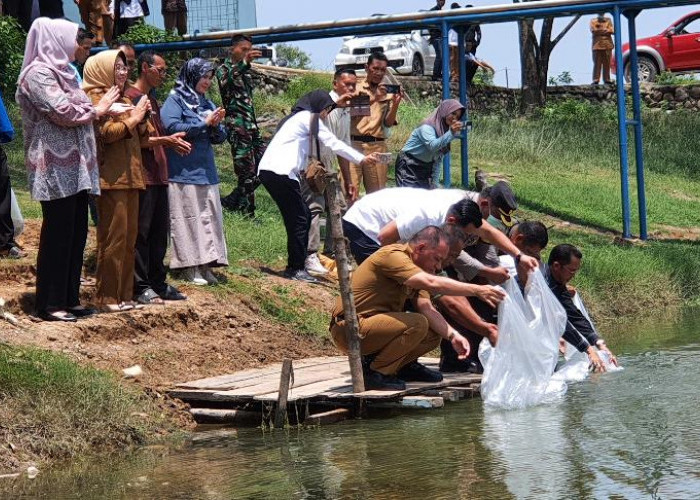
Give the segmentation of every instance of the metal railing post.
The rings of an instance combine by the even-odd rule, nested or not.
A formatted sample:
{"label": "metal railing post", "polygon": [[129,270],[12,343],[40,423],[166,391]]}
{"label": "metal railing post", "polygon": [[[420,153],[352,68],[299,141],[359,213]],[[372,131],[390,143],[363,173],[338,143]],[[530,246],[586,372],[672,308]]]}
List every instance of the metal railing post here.
{"label": "metal railing post", "polygon": [[[442,36],[441,40],[442,54],[442,92],[443,100],[450,98],[450,65],[449,42],[449,26],[447,22],[443,20],[441,24],[441,30]],[[446,155],[443,159],[443,182],[445,187],[449,187],[451,183],[450,155]]]}
{"label": "metal railing post", "polygon": [[625,11],[624,14],[628,21],[629,49],[629,56],[631,87],[633,102],[633,122],[635,141],[635,156],[638,202],[640,237],[643,241],[648,238],[647,227],[647,207],[645,189],[644,156],[643,147],[643,128],[642,124],[640,90],[638,71],[638,57],[636,45],[636,18],[639,12],[636,10],[632,11]]}
{"label": "metal railing post", "polygon": [[624,73],[622,49],[622,42],[620,8],[616,5],[613,10],[615,45],[616,71],[617,103],[619,140],[621,193],[623,224],[623,237],[628,239],[631,235],[630,228],[630,208],[629,191],[628,168],[628,143],[627,128],[626,99],[624,83]]}
{"label": "metal railing post", "polygon": [[[467,96],[466,67],[466,58],[464,34],[464,29],[462,26],[458,31],[459,70],[459,100],[465,107],[465,114],[463,119],[466,123],[469,117],[468,100]],[[466,125],[462,130],[460,143],[461,149],[461,184],[464,189],[468,188],[469,184],[469,157],[468,134]]]}

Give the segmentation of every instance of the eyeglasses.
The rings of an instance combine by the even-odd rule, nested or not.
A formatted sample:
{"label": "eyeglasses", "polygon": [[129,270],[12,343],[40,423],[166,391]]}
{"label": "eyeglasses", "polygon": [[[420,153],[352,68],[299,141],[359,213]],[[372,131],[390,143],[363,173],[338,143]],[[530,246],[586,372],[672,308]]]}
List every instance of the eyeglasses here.
{"label": "eyeglasses", "polygon": [[129,69],[128,67],[123,65],[124,64],[119,64],[115,66],[115,73],[128,73]]}
{"label": "eyeglasses", "polygon": [[156,70],[159,74],[161,76],[165,76],[167,72],[167,68],[159,68],[153,65],[149,65],[150,68]]}

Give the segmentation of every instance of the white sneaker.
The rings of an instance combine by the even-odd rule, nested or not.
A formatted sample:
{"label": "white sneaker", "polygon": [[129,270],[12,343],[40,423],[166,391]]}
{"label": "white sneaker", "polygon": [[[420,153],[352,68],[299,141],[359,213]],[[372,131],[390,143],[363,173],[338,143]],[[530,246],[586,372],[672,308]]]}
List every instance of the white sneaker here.
{"label": "white sneaker", "polygon": [[210,285],[216,285],[220,283],[213,273],[210,267],[205,265],[206,266],[199,266],[200,272],[202,276],[206,281]]}
{"label": "white sneaker", "polygon": [[187,281],[199,286],[204,286],[208,284],[207,280],[203,277],[198,267],[196,266],[184,268],[183,275],[183,280]]}
{"label": "white sneaker", "polygon": [[323,276],[327,275],[329,271],[322,265],[319,258],[317,252],[312,254],[308,255],[305,261],[305,270],[310,274]]}

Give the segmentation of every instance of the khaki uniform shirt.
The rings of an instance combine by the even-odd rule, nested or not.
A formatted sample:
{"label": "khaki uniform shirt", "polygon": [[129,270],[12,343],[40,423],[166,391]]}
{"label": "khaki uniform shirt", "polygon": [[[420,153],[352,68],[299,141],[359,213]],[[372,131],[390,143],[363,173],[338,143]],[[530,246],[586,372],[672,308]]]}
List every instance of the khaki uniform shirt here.
{"label": "khaki uniform shirt", "polygon": [[[414,290],[404,285],[405,281],[424,270],[414,264],[411,258],[412,251],[407,244],[394,244],[383,247],[362,263],[354,273],[352,279],[352,287],[358,317],[368,317],[383,313],[402,312],[407,299],[419,296],[430,299],[430,294],[424,290]],[[342,300],[338,297],[333,313],[333,317],[337,317],[343,314]]]}
{"label": "khaki uniform shirt", "polygon": [[383,93],[379,90],[379,86],[372,92],[368,81],[364,80],[359,85],[358,94],[367,94],[370,98],[370,115],[354,117],[352,119],[351,135],[360,136],[371,136],[380,139],[387,139],[385,131],[384,122],[390,108],[391,99],[388,94]]}
{"label": "khaki uniform shirt", "polygon": [[596,17],[590,21],[590,29],[593,35],[592,50],[610,50],[614,48],[612,37],[614,33],[614,29],[612,21],[606,17],[602,22]]}

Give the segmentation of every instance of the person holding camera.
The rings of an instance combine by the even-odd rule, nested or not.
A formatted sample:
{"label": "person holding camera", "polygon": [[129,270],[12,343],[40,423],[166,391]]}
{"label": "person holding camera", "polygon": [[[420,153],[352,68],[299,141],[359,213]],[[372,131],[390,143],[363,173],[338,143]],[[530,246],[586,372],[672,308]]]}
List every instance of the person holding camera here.
{"label": "person holding camera", "polygon": [[252,61],[262,55],[261,51],[252,46],[252,39],[245,35],[234,35],[231,40],[230,57],[218,68],[216,75],[223,105],[226,111],[225,123],[234,163],[233,167],[237,180],[237,186],[231,193],[221,199],[222,207],[228,210],[245,214],[252,218],[255,216],[255,191],[260,184],[256,172],[265,148],[257,123],[253,102],[253,81],[250,73]]}
{"label": "person holding camera", "polygon": [[124,54],[117,50],[106,50],[88,59],[85,66],[83,88],[94,104],[98,103],[107,90],[116,85],[121,96],[117,103],[130,110],[120,116],[103,118],[96,124],[101,195],[97,199],[98,220],[97,239],[96,301],[104,312],[118,312],[133,309],[135,305],[132,301],[134,277],[135,245],[138,229],[139,193],[146,188],[140,145],[148,142],[147,116],[151,110],[149,101],[144,99],[134,106],[131,100],[124,95],[128,77],[128,67]]}
{"label": "person holding camera", "polygon": [[[386,141],[390,133],[390,128],[397,124],[396,117],[403,95],[400,87],[394,92],[388,92],[387,87],[383,82],[388,69],[388,57],[382,52],[373,52],[369,56],[365,66],[366,78],[359,86],[358,94],[369,96],[370,116],[354,116],[352,120],[351,135],[353,148],[366,155],[372,153],[384,153],[388,152]],[[367,194],[384,188],[387,181],[388,161],[368,165],[351,164],[351,182],[358,191],[363,183]]]}
{"label": "person holding camera", "polygon": [[400,187],[434,188],[439,186],[441,163],[444,156],[450,153],[451,142],[460,137],[463,126],[462,119],[466,109],[458,100],[450,99],[443,101],[425,121],[411,133],[405,145],[399,153],[395,165],[396,184]]}

